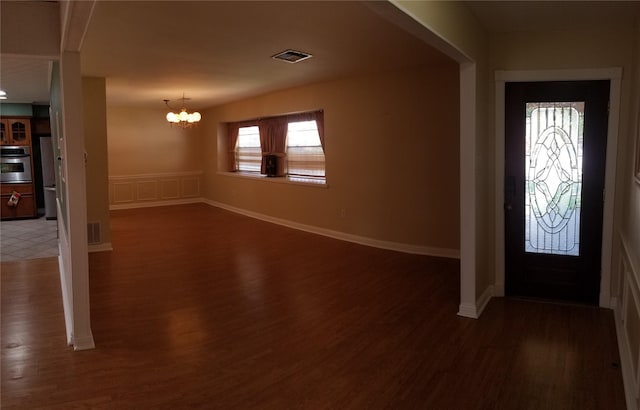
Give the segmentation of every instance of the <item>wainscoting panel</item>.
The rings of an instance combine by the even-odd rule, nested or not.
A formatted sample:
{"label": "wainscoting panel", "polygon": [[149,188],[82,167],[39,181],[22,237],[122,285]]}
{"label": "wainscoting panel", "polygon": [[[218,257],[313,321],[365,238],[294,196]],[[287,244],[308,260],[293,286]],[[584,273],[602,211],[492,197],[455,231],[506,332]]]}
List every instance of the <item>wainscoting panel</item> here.
{"label": "wainscoting panel", "polygon": [[617,332],[621,364],[623,374],[628,410],[640,410],[640,272],[639,267],[635,265],[625,239],[621,237],[622,246],[619,258],[619,282],[617,303],[615,305],[616,328]]}
{"label": "wainscoting panel", "polygon": [[126,203],[133,202],[135,197],[134,192],[134,186],[132,182],[114,182],[113,184],[110,180],[110,203]]}
{"label": "wainscoting panel", "polygon": [[201,198],[201,185],[202,171],[191,172],[113,176],[109,177],[110,209],[121,209],[180,204],[197,201]]}
{"label": "wainscoting panel", "polygon": [[200,197],[200,177],[192,177],[186,178],[186,177],[182,179],[182,197],[189,198]]}
{"label": "wainscoting panel", "polygon": [[158,181],[153,180],[147,181],[136,181],[137,193],[137,199],[144,201],[150,201],[158,199],[158,191],[157,189]]}
{"label": "wainscoting panel", "polygon": [[168,179],[162,181],[161,190],[161,199],[180,199],[180,180],[176,178],[177,179]]}

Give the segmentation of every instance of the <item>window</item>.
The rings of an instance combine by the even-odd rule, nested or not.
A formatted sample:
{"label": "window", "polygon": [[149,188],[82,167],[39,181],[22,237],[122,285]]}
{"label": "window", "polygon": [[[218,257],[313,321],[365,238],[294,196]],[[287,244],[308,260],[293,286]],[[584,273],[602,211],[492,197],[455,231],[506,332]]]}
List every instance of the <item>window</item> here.
{"label": "window", "polygon": [[259,130],[258,126],[249,126],[247,127],[240,127],[238,130],[238,135],[236,151],[236,170],[248,172],[260,172],[262,155],[261,151],[259,134]]}
{"label": "window", "polygon": [[316,122],[314,119],[310,121],[291,122],[288,124],[287,139],[287,163],[289,175],[313,177],[325,177],[325,159],[323,149],[320,140]]}
{"label": "window", "polygon": [[[304,183],[325,184],[324,128],[322,111],[314,111],[294,114],[228,123],[229,137],[229,146],[234,148],[229,154],[228,170],[248,173],[264,174],[272,177],[285,177],[289,180]],[[275,170],[271,163],[265,161],[277,158]]]}

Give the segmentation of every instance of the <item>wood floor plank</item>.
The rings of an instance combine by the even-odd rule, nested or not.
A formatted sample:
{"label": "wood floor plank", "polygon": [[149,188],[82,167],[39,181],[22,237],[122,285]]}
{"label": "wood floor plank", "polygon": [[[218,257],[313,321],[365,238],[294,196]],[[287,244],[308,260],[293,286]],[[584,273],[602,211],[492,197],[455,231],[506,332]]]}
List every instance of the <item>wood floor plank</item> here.
{"label": "wood floor plank", "polygon": [[77,352],[66,346],[56,258],[2,263],[1,409],[179,409],[183,408],[262,409],[621,409],[625,407],[612,312],[592,307],[548,304],[522,300],[494,299],[478,321],[455,316],[459,302],[459,261],[406,254],[361,246],[258,221],[201,204],[113,212],[111,222],[113,252],[90,254],[91,321],[96,350]]}

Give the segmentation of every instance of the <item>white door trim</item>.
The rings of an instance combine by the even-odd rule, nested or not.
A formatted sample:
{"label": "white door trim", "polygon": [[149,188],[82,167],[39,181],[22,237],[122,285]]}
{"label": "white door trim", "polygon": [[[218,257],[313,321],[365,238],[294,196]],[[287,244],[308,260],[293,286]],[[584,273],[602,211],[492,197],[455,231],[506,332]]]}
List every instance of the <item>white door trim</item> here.
{"label": "white door trim", "polygon": [[504,215],[503,211],[504,197],[504,184],[505,108],[505,82],[566,81],[597,80],[610,80],[610,110],[608,128],[605,176],[605,190],[603,222],[601,277],[599,303],[600,307],[611,308],[610,286],[613,237],[616,166],[616,159],[618,144],[618,137],[622,68],[618,67],[594,69],[495,71],[495,126],[496,134],[495,189],[496,251],[495,258],[496,265],[495,296],[504,296],[505,279],[504,248],[505,244],[504,231]]}

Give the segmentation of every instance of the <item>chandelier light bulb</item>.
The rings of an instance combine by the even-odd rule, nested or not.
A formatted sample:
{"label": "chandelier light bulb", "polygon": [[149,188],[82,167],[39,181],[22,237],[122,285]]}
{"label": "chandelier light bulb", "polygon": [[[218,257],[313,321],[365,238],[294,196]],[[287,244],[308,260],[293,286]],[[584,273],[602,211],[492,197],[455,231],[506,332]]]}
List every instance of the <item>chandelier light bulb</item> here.
{"label": "chandelier light bulb", "polygon": [[[182,107],[179,113],[175,113],[172,111],[166,114],[166,119],[169,123],[178,125],[179,127],[184,128],[190,127],[194,124],[200,121],[202,117],[200,113],[198,112],[189,113],[185,107],[184,102],[186,99],[183,95],[182,102]],[[169,104],[169,100],[163,100],[168,108],[173,108]]]}

